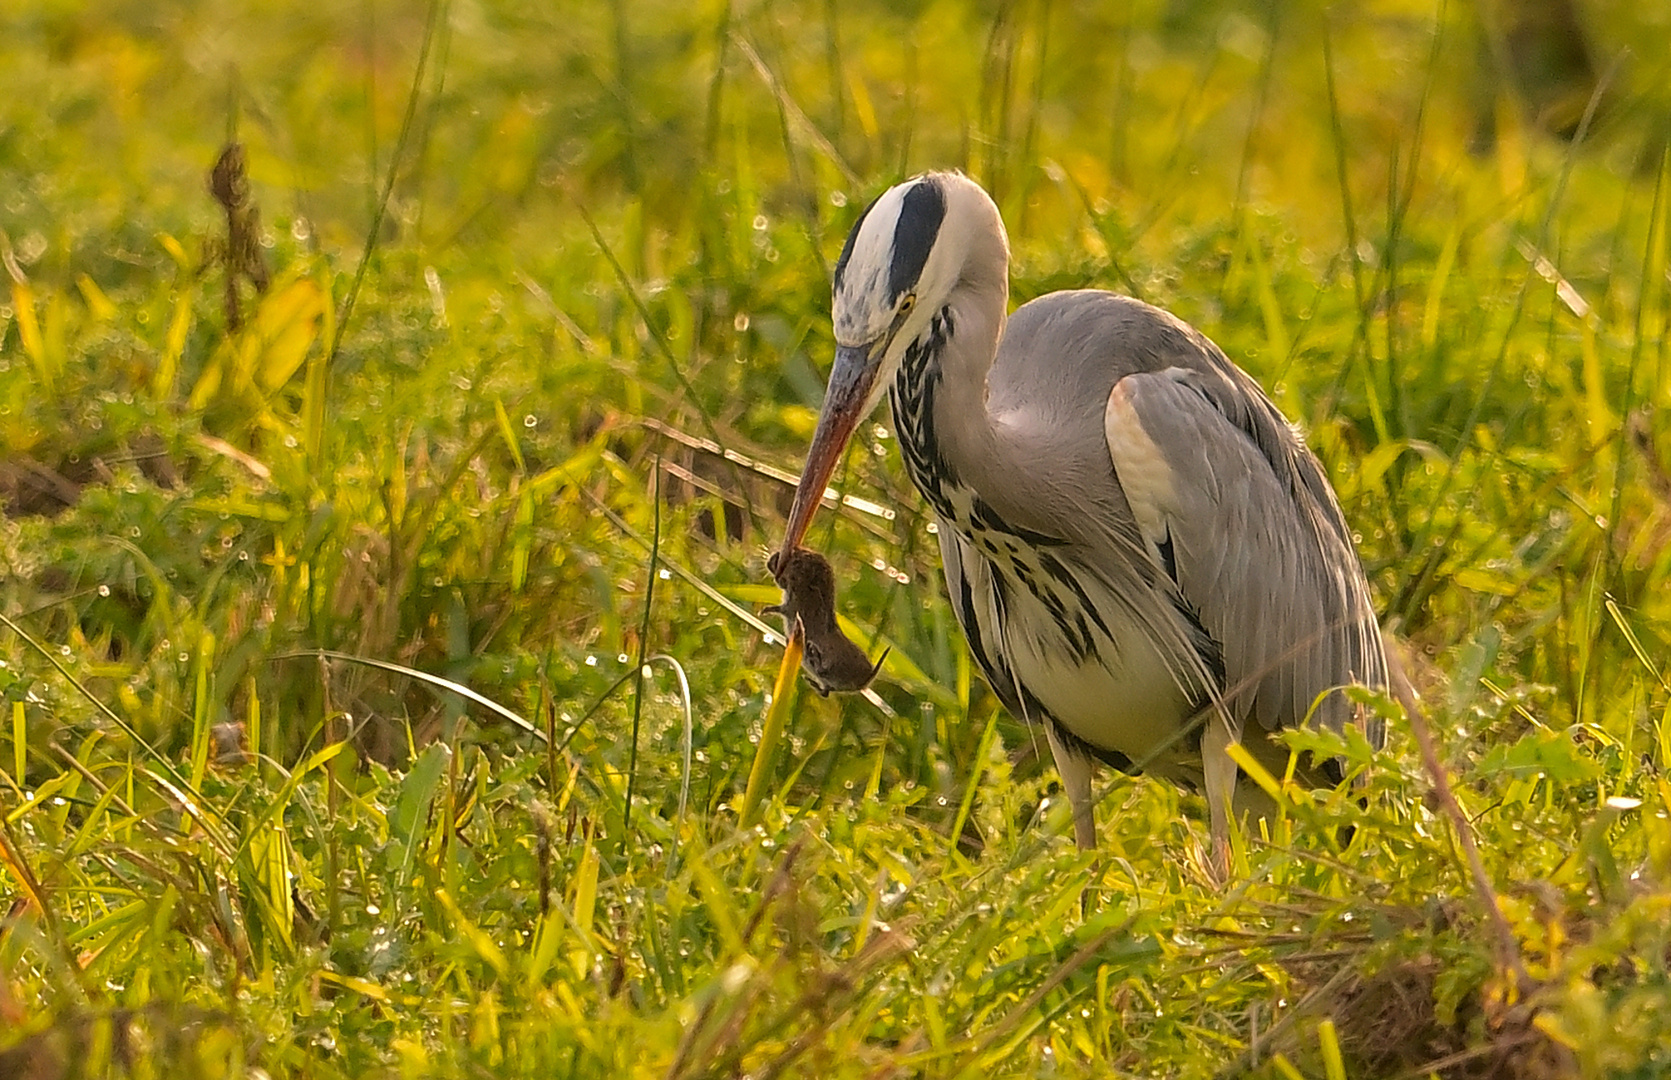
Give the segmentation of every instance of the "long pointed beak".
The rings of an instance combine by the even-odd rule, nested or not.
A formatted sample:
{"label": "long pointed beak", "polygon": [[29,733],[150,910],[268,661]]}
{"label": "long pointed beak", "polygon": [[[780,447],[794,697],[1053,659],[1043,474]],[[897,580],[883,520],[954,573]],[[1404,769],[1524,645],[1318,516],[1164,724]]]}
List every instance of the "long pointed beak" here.
{"label": "long pointed beak", "polygon": [[780,555],[780,562],[798,548],[825,493],[828,483],[852,434],[873,403],[872,391],[880,368],[878,347],[838,346],[822,408],[795,494]]}

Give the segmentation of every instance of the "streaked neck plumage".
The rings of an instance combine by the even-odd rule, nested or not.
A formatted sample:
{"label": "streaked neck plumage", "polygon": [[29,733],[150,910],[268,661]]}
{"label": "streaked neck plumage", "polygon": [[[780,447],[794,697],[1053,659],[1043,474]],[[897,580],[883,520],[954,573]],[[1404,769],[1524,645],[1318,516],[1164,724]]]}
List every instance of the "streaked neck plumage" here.
{"label": "streaked neck plumage", "polygon": [[983,191],[962,177],[954,178],[951,208],[930,268],[951,285],[922,298],[931,314],[926,324],[904,349],[889,393],[903,456],[916,484],[943,517],[952,518],[943,488],[946,483],[976,483],[971,466],[998,460],[997,442],[987,404],[987,383],[1006,321],[1008,290],[1008,246],[997,210]]}

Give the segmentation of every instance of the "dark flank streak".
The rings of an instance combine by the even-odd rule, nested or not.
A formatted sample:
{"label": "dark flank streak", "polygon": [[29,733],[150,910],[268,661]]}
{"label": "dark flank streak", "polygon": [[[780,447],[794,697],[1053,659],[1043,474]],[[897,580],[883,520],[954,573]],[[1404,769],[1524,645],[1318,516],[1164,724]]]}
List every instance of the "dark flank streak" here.
{"label": "dark flank streak", "polygon": [[960,580],[960,590],[951,596],[972,655],[989,685],[1011,714],[1019,717],[1023,716],[1010,673],[994,659],[993,643],[987,643],[976,609],[973,587],[966,573]]}
{"label": "dark flank streak", "polygon": [[1176,565],[1175,549],[1169,530],[1167,537],[1159,546],[1159,551],[1165,571],[1175,585],[1178,581],[1178,573]]}
{"label": "dark flank streak", "polygon": [[[1063,539],[1005,522],[989,504],[977,496],[974,501],[971,513],[972,521],[976,527],[1019,539],[1036,548],[1058,547],[1067,542]],[[1006,543],[1012,551],[1017,550]]]}
{"label": "dark flank streak", "polygon": [[1041,555],[1041,562],[1046,572],[1053,580],[1066,582],[1075,594],[1081,610],[1089,613],[1104,637],[1112,641],[1114,636],[1097,605],[1093,602],[1076,575],[1069,571],[1054,554],[1046,552]]}
{"label": "dark flank streak", "polygon": [[1082,756],[1095,758],[1123,772],[1133,772],[1133,762],[1128,756],[1116,750],[1098,746],[1078,736],[1048,714],[1044,714],[1054,730],[1058,739],[1071,751]]}

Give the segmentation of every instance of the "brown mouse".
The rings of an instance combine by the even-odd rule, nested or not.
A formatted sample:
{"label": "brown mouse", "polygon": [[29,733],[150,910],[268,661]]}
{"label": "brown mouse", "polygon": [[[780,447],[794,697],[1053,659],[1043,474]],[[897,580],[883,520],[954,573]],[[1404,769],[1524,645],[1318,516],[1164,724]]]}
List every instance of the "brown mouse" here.
{"label": "brown mouse", "polygon": [[804,644],[802,667],[811,686],[825,697],[832,692],[853,692],[865,689],[875,677],[887,653],[872,664],[863,651],[843,634],[836,620],[834,575],[829,563],[821,554],[798,547],[785,558],[780,551],[769,558],[768,567],[784,594],[782,602],[764,610],[783,616],[786,636],[798,620],[803,628]]}

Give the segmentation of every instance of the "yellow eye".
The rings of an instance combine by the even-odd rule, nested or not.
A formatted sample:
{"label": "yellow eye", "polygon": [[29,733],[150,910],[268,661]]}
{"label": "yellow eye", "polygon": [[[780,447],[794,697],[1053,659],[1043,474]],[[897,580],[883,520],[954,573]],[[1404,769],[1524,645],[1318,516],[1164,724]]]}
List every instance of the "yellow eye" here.
{"label": "yellow eye", "polygon": [[908,294],[900,301],[899,312],[900,315],[904,315],[910,312],[914,307],[916,302],[916,298],[914,294]]}

